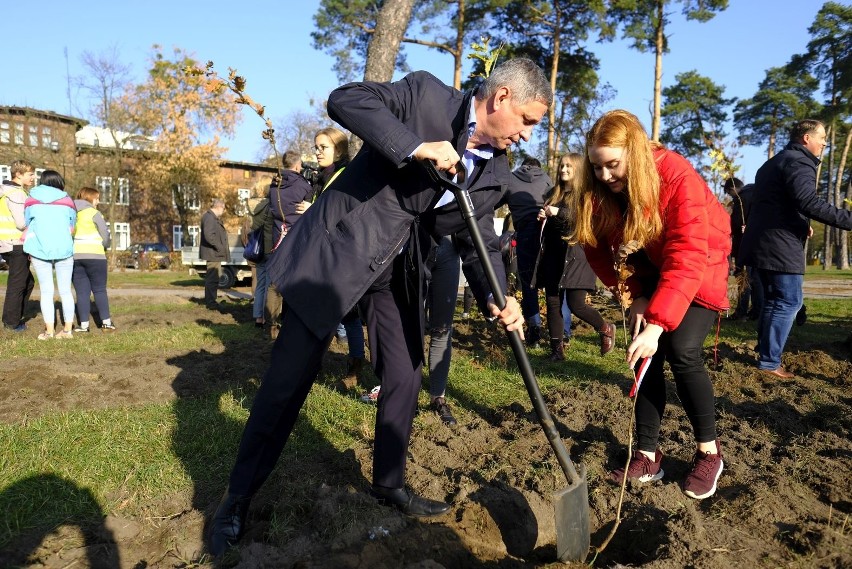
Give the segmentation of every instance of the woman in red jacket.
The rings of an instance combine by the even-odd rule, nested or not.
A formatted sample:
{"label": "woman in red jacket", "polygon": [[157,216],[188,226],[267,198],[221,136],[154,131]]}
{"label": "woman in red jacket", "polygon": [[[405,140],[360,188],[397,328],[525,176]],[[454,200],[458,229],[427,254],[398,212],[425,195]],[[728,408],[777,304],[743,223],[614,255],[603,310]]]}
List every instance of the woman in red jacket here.
{"label": "woman in red jacket", "polygon": [[[628,468],[628,477],[643,482],[658,480],[663,476],[658,438],[666,401],[663,362],[668,360],[680,399],[693,428],[697,447],[690,471],[682,484],[686,495],[700,500],[714,494],[724,465],[716,433],[713,387],[703,359],[703,343],[719,313],[728,308],[727,287],[730,223],[728,214],[698,174],[683,157],[651,142],[637,117],[623,110],[614,110],[599,119],[588,134],[584,176],[573,204],[577,217],[574,237],[584,245],[589,262],[604,285],[615,288],[618,283],[614,263],[620,245],[634,241],[638,249],[626,259],[634,273],[624,282],[630,297],[629,325],[633,340],[627,348],[627,360],[632,367],[643,358],[653,357],[637,396],[636,411],[638,450]],[[612,474],[620,483],[623,469]]]}

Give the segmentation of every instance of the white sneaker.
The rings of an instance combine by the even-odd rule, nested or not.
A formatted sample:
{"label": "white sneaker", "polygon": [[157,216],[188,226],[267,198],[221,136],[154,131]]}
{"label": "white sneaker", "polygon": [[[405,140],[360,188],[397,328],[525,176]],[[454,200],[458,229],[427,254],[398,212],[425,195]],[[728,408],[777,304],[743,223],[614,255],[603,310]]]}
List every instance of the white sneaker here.
{"label": "white sneaker", "polygon": [[381,386],[377,385],[370,391],[363,394],[360,398],[362,402],[369,403],[376,403],[378,399],[380,391]]}

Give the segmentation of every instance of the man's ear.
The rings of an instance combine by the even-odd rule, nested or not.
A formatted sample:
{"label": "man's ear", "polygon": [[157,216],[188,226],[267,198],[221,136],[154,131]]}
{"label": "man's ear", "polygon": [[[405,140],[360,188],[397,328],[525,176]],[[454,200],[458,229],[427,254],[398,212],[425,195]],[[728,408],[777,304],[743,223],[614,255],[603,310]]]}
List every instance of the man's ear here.
{"label": "man's ear", "polygon": [[493,105],[495,110],[499,109],[503,104],[509,104],[511,97],[511,92],[507,86],[502,86],[498,88],[494,95],[494,101]]}

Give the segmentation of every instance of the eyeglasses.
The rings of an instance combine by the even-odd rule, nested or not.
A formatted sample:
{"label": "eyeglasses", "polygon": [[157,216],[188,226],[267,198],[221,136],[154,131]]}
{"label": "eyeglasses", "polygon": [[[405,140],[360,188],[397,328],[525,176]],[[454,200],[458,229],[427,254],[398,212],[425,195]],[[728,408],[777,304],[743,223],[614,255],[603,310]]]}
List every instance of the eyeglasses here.
{"label": "eyeglasses", "polygon": [[328,150],[330,150],[334,147],[331,146],[323,145],[314,145],[313,150],[317,153],[323,153]]}

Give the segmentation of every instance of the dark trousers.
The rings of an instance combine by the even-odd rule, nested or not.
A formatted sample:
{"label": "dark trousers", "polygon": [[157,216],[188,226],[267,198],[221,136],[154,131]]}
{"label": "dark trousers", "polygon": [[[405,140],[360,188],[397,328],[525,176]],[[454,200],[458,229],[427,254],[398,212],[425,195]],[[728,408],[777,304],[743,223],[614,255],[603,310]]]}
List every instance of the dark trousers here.
{"label": "dark trousers", "polygon": [[[403,486],[407,451],[421,380],[423,357],[421,324],[418,300],[406,287],[400,256],[367,292],[359,304],[367,322],[373,367],[382,384],[377,410],[373,473],[373,483],[378,486],[395,488]],[[322,358],[332,337],[318,339],[291,309],[285,309],[280,333],[273,347],[270,366],[253,401],[251,412],[243,433],[235,465],[230,475],[229,492],[250,497],[258,490],[272,471],[293,428],[299,412],[320,370]]]}
{"label": "dark trousers", "polygon": [[75,259],[73,268],[72,281],[76,294],[77,304],[76,303],[78,321],[82,324],[89,321],[91,310],[91,296],[93,295],[101,321],[111,318],[107,293],[107,259],[102,259]]}
{"label": "dark trousers", "polygon": [[603,329],[605,322],[600,313],[593,307],[585,302],[589,291],[581,289],[561,289],[557,287],[546,287],[545,291],[546,299],[548,329],[551,339],[558,340],[563,339],[565,325],[561,312],[562,300],[564,295],[571,313],[592,326],[598,333]]}
{"label": "dark trousers", "polygon": [[530,286],[536,261],[540,247],[540,225],[534,222],[528,224],[516,233],[516,249],[518,269],[518,273],[522,295],[521,307],[524,318],[528,319],[540,313],[538,297],[538,290]]}
{"label": "dark trousers", "polygon": [[666,387],[663,372],[663,361],[668,361],[673,375],[679,398],[692,425],[696,442],[710,442],[716,440],[714,390],[707,370],[704,364],[703,343],[717,316],[716,312],[693,304],[689,307],[681,324],[673,331],[663,333],[659,340],[659,345],[637,395],[636,410],[638,449],[650,452],[656,451],[662,417],[666,404]]}
{"label": "dark trousers", "polygon": [[221,262],[217,262],[207,261],[206,265],[205,284],[205,290],[204,301],[207,306],[215,305],[217,300],[218,290],[218,285],[220,276]]}
{"label": "dark trousers", "polygon": [[35,280],[30,269],[29,257],[23,250],[23,245],[15,245],[11,251],[2,254],[8,265],[8,278],[3,308],[2,321],[5,326],[16,327],[21,323],[26,305],[34,287]]}

